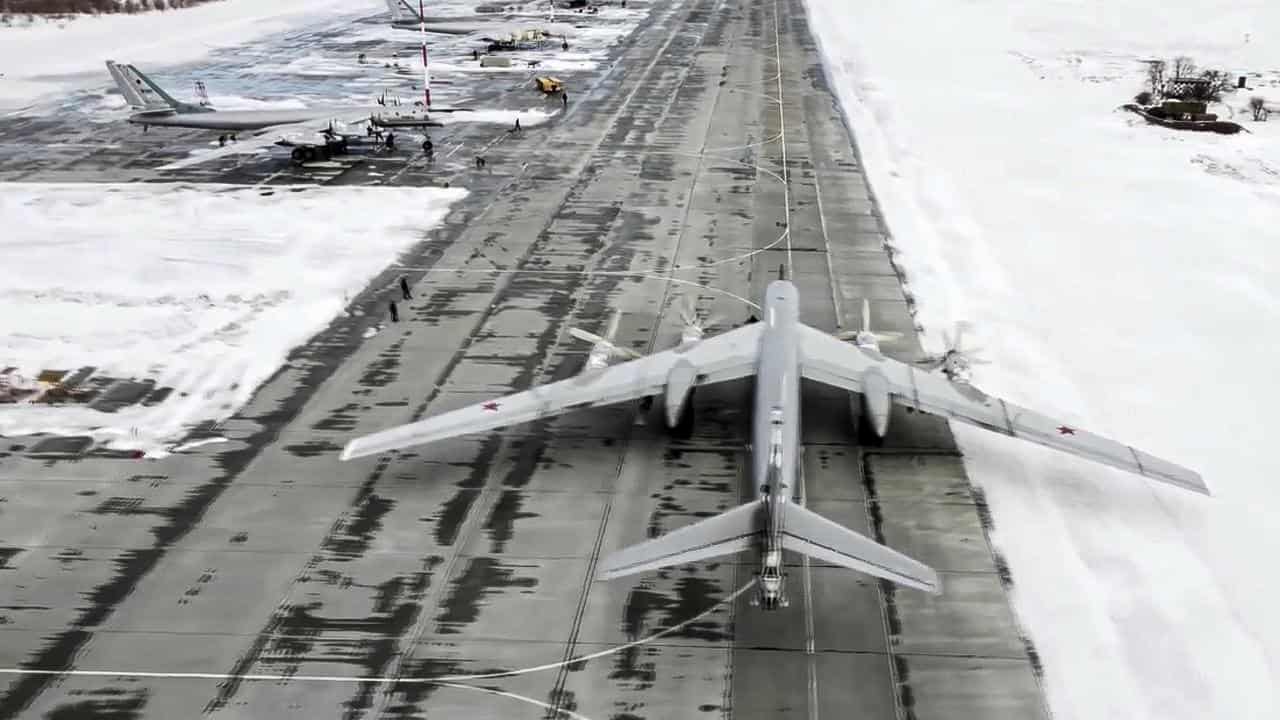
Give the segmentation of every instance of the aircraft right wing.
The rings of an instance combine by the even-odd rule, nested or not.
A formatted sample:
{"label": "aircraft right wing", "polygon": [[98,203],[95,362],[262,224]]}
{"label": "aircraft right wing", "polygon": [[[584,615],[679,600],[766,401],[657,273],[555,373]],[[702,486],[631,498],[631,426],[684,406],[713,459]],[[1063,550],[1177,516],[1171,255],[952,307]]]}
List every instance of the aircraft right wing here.
{"label": "aircraft right wing", "polygon": [[680,347],[506,396],[475,404],[350,441],[343,450],[341,460],[347,460],[443,439],[527,422],[579,409],[617,403],[662,393],[667,385],[669,374],[681,360],[686,360],[696,371],[695,385],[705,385],[744,377],[755,373],[762,325],[754,324],[703,340],[687,347]]}
{"label": "aircraft right wing", "polygon": [[899,361],[869,353],[811,327],[801,326],[801,371],[804,376],[813,380],[856,392],[867,392],[873,384],[887,392],[894,403],[1056,449],[1202,494],[1210,494],[1200,475],[1189,469],[1110,439],[982,392],[970,386],[953,383],[940,374],[921,371]]}

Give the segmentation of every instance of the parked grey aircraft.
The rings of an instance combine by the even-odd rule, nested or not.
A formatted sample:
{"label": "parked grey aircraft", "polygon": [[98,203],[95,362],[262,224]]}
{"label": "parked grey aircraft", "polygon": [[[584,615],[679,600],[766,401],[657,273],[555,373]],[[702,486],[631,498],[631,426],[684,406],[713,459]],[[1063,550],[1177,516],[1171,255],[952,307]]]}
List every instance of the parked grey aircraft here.
{"label": "parked grey aircraft", "polygon": [[756,379],[752,439],[751,481],[758,500],[610,555],[601,562],[600,578],[609,579],[751,549],[758,551],[760,563],[757,601],[768,609],[787,604],[781,569],[781,550],[787,549],[915,588],[938,591],[937,573],[919,563],[790,502],[803,499],[799,461],[799,385],[802,378],[861,394],[863,410],[878,436],[887,432],[891,404],[938,415],[1055,448],[1206,495],[1208,490],[1197,473],[1135,449],[987,395],[970,386],[883,356],[877,348],[851,344],[798,322],[798,291],[788,280],[772,282],[765,291],[763,320],[710,338],[690,340],[689,332],[677,348],[603,368],[608,357],[627,357],[630,353],[613,351],[613,334],[572,333],[602,346],[580,376],[487,401],[350,441],[341,455],[346,460],[534,420],[584,408],[658,396],[665,397],[667,424],[673,428],[690,421],[693,388],[754,375]]}
{"label": "parked grey aircraft", "polygon": [[574,25],[533,18],[510,20],[487,19],[467,20],[454,17],[437,18],[424,16],[420,8],[415,8],[406,0],[386,0],[394,27],[410,30],[424,30],[430,33],[471,36],[488,41],[501,41],[522,40],[529,36],[546,37],[572,37],[576,31]]}
{"label": "parked grey aircraft", "polygon": [[[120,64],[107,60],[106,67],[132,110],[128,121],[145,127],[160,126],[204,129],[234,132],[272,130],[271,134],[246,142],[235,143],[216,151],[166,165],[167,170],[207,161],[217,156],[257,151],[268,144],[292,148],[292,158],[296,163],[324,158],[347,151],[348,142],[366,139],[364,132],[342,132],[345,127],[370,124],[382,127],[418,128],[436,125],[420,108],[414,109],[372,105],[365,107],[352,105],[275,110],[216,110],[210,106],[180,102],[131,64]],[[457,113],[463,109],[433,106],[429,112]]]}
{"label": "parked grey aircraft", "polygon": [[227,111],[178,101],[131,64],[118,64],[108,59],[106,66],[132,111],[127,121],[144,127],[159,126],[219,130],[234,132],[261,130],[271,128],[287,130],[289,134],[271,139],[271,143],[294,148],[294,160],[301,161],[345,151],[348,140],[359,135],[344,135],[336,130],[335,125],[368,120],[375,110],[369,108],[339,107],[313,107],[300,109]]}

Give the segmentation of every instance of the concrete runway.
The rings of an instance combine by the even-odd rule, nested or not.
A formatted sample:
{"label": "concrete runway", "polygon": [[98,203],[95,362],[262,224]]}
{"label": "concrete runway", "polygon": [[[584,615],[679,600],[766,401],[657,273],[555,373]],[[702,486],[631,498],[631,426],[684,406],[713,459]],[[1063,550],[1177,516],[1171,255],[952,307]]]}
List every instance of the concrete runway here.
{"label": "concrete runway", "polygon": [[[885,351],[907,358],[917,352],[907,300],[884,247],[886,230],[826,81],[799,0],[682,0],[659,4],[602,69],[578,79],[566,118],[517,135],[476,126],[457,132],[458,162],[427,166],[417,154],[350,158],[322,176],[329,183],[461,184],[474,190],[446,221],[353,302],[352,311],[300,349],[237,416],[213,431],[231,441],[156,461],[32,452],[29,439],[5,439],[0,461],[0,666],[107,673],[0,676],[0,718],[358,718],[940,718],[1047,718],[1034,651],[1020,632],[1005,595],[1011,581],[986,539],[990,516],[967,479],[945,421],[899,412],[882,447],[861,447],[847,394],[816,386],[805,387],[805,485],[813,509],[936,567],[945,593],[935,598],[792,557],[792,607],[770,615],[747,604],[751,564],[703,563],[609,583],[591,581],[599,556],[742,501],[748,385],[700,389],[694,437],[677,442],[632,403],[346,464],[336,461],[339,447],[357,435],[578,372],[588,350],[565,333],[570,325],[598,329],[614,309],[622,310],[619,340],[642,352],[675,344],[680,302],[692,292],[699,309],[738,324],[782,265],[802,290],[804,322],[825,329],[855,327],[862,297],[871,298],[874,326],[908,334]],[[0,179],[211,180],[289,185],[308,174],[269,160],[166,175],[153,169],[181,151],[136,144],[17,172],[0,152]],[[368,339],[400,273],[410,276],[415,296],[396,323]],[[487,172],[469,165],[476,151],[490,160]],[[0,144],[24,131],[0,125]]]}

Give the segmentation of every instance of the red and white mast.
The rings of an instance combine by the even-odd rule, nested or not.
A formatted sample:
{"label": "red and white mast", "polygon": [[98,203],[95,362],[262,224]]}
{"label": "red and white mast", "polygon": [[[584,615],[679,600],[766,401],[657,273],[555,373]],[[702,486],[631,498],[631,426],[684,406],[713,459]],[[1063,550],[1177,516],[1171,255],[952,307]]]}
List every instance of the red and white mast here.
{"label": "red and white mast", "polygon": [[420,33],[423,70],[424,98],[425,103],[424,108],[424,112],[429,110],[431,105],[430,82],[425,24],[425,19],[424,0],[419,0]]}

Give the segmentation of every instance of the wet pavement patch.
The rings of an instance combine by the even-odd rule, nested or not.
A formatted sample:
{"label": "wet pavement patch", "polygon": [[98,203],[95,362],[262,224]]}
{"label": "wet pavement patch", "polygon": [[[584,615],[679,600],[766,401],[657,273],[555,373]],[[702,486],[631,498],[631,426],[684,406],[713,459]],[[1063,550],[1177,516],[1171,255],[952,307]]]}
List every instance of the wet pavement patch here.
{"label": "wet pavement patch", "polygon": [[141,718],[150,693],[145,689],[132,691],[108,688],[92,691],[71,690],[66,694],[70,697],[87,696],[86,699],[60,704],[45,714],[45,720],[132,720]]}
{"label": "wet pavement patch", "polygon": [[520,588],[529,593],[539,584],[535,578],[517,576],[517,569],[522,566],[504,564],[494,558],[478,557],[470,559],[461,575],[451,583],[449,594],[442,604],[443,611],[436,616],[436,633],[441,634],[456,634],[461,632],[461,628],[477,620],[485,596],[499,592],[505,588]]}

